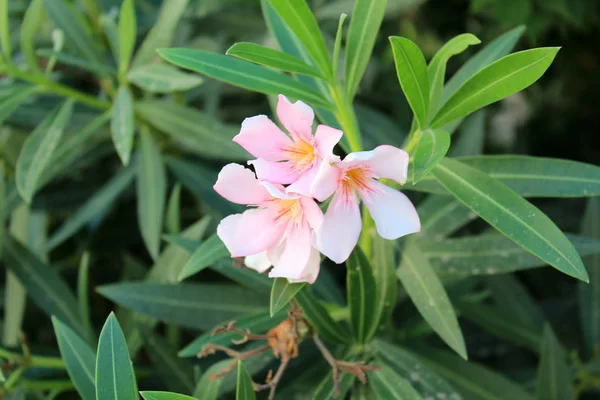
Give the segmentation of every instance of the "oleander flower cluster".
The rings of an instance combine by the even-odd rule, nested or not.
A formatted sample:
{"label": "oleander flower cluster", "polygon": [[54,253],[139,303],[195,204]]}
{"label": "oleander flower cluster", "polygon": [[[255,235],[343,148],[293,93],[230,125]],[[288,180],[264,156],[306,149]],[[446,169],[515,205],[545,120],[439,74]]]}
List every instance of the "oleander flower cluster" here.
{"label": "oleander flower cluster", "polygon": [[[362,221],[359,205],[360,198],[373,218],[378,233],[385,239],[395,239],[420,230],[420,221],[414,206],[405,195],[377,180],[388,179],[404,184],[407,179],[409,156],[405,151],[388,145],[381,145],[371,151],[350,153],[342,159],[332,152],[342,137],[343,131],[319,124],[313,134],[314,111],[302,101],[292,103],[283,95],[278,95],[277,115],[288,134],[282,132],[275,123],[262,114],[243,120],[240,133],[232,139],[257,159],[248,162],[255,171],[238,164],[228,164],[220,172],[214,189],[227,200],[250,207],[245,212],[223,218],[216,232],[233,257],[244,257],[245,265],[262,273],[270,269],[269,276],[286,278],[291,282],[314,282],[318,276],[322,254],[339,264],[346,261],[357,244],[362,228]],[[331,198],[324,214],[319,204]]]}

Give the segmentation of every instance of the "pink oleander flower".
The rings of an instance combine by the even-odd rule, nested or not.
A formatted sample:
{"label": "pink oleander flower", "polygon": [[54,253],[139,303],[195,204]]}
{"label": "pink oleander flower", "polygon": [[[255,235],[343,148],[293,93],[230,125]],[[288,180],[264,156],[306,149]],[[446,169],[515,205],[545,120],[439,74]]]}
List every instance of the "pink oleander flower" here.
{"label": "pink oleander flower", "polygon": [[320,266],[320,254],[312,245],[314,230],[318,229],[323,221],[323,213],[312,198],[287,192],[281,185],[267,182],[259,182],[252,171],[237,164],[229,164],[222,169],[214,186],[215,191],[231,202],[255,207],[248,210],[241,214],[230,215],[222,220],[217,229],[217,234],[230,252],[232,257],[246,257],[245,264],[261,273],[273,265],[268,277],[284,277],[293,282],[314,282],[318,274]]}
{"label": "pink oleander flower", "polygon": [[406,183],[409,160],[409,155],[403,150],[383,144],[371,151],[358,152],[347,155],[343,161],[336,163],[336,168],[322,168],[314,183],[315,196],[319,198],[328,197],[335,192],[321,225],[316,234],[315,246],[325,255],[336,263],[342,263],[348,258],[358,241],[362,226],[358,196],[363,200],[375,222],[377,231],[384,239],[396,239],[402,236],[420,231],[420,220],[412,203],[404,194],[385,185],[375,179],[390,179],[402,184]]}
{"label": "pink oleander flower", "polygon": [[[300,101],[292,103],[283,95],[279,95],[277,109],[279,119],[291,136],[286,135],[267,116],[263,115],[247,118],[243,121],[240,133],[232,139],[258,159],[248,162],[253,165],[259,180],[284,185],[290,184],[288,192],[311,196],[315,177],[325,160],[325,169],[329,164],[330,160],[340,159],[333,155],[333,149],[342,136],[342,131],[323,125],[318,125],[313,137],[312,130],[314,115],[312,108]],[[317,197],[318,201],[326,200]]]}

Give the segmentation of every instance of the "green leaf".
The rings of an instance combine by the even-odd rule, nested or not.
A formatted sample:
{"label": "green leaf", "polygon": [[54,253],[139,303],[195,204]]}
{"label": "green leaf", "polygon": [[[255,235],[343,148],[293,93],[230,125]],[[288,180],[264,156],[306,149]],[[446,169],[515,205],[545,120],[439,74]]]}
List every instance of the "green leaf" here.
{"label": "green leaf", "polygon": [[140,133],[140,156],[138,160],[137,171],[137,199],[138,203],[137,208],[138,223],[145,244],[149,252],[154,260],[158,257],[161,237],[167,187],[166,178],[166,173],[158,146],[147,129],[142,129]]}
{"label": "green leaf", "polygon": [[446,65],[450,58],[463,52],[470,46],[478,44],[482,42],[475,36],[467,33],[456,36],[445,44],[435,55],[429,64],[428,69],[428,74],[430,85],[430,89],[429,110],[431,114],[436,112],[441,100],[446,72]]}
{"label": "green leaf", "polygon": [[440,161],[446,154],[450,146],[450,136],[447,132],[439,130],[425,130],[422,134],[414,153],[412,175],[413,184],[415,184],[430,172]]}
{"label": "green leaf", "polygon": [[95,334],[93,327],[90,314],[89,297],[88,287],[89,285],[89,269],[90,259],[89,252],[83,252],[79,265],[79,268],[77,278],[77,296],[78,304],[83,326],[86,334],[85,337],[90,344],[96,341]]}
{"label": "green leaf", "polygon": [[84,335],[84,331],[79,313],[77,302],[73,294],[63,279],[58,275],[57,270],[44,263],[34,254],[11,236],[7,235],[4,240],[4,252],[3,257],[8,267],[16,276],[26,289],[28,294],[38,306],[49,315],[54,315],[77,331],[80,335]]}
{"label": "green leaf", "polygon": [[179,282],[203,270],[207,267],[222,259],[231,257],[229,252],[223,243],[217,235],[213,234],[198,246],[182,270],[178,278]]}
{"label": "green leaf", "polygon": [[270,4],[290,30],[291,30],[323,74],[329,78],[332,74],[332,68],[328,51],[316,21],[312,13],[305,0],[269,0]]}
{"label": "green leaf", "polygon": [[373,332],[373,326],[377,326],[379,317],[376,310],[378,306],[376,302],[377,298],[377,289],[372,267],[368,260],[360,248],[356,247],[347,262],[347,295],[350,312],[350,320],[354,338],[357,343],[368,343],[372,336]]}
{"label": "green leaf", "polygon": [[427,242],[429,238],[441,239],[450,235],[473,220],[478,216],[453,197],[447,196],[430,196],[418,205],[417,210],[421,220],[421,230],[418,237]]}
{"label": "green leaf", "polygon": [[57,147],[63,134],[65,128],[71,117],[73,109],[73,100],[67,100],[62,106],[58,107],[47,117],[39,124],[26,140],[20,153],[16,168],[16,178],[17,188],[22,197],[27,203],[31,203],[33,197],[39,185],[39,180],[43,172],[48,166],[51,160],[53,153]]}
{"label": "green leaf", "polygon": [[253,43],[241,42],[235,44],[227,50],[226,54],[232,56],[251,62],[287,72],[301,74],[321,79],[325,79],[321,73],[313,67],[305,63],[303,60],[280,51],[279,51]]}
{"label": "green leaf", "polygon": [[215,159],[234,160],[246,160],[250,157],[245,150],[231,140],[239,131],[239,127],[224,124],[195,109],[181,105],[171,101],[148,100],[135,103],[138,114],[157,129],[167,134],[186,151],[192,151],[202,156]]}
{"label": "green leaf", "polygon": [[418,247],[413,242],[403,252],[402,263],[398,270],[397,275],[411,299],[423,317],[435,332],[454,350],[463,358],[467,360],[467,354],[464,339],[457,320],[456,315],[445,290],[431,266]]}
{"label": "green leaf", "polygon": [[401,37],[390,37],[390,41],[392,48],[398,79],[420,129],[424,129],[427,127],[429,107],[429,81],[426,62],[424,57],[421,51],[417,45],[408,39]]}
{"label": "green leaf", "polygon": [[[339,381],[339,395],[336,391],[336,389],[333,383],[333,371],[330,370],[327,374],[323,376],[312,394],[312,400],[326,400],[338,398],[344,399],[349,391],[350,391],[357,377],[347,373],[341,373]],[[357,356],[346,356],[343,361],[354,362],[359,361]],[[314,380],[312,386],[314,386]]]}
{"label": "green leaf", "polygon": [[454,160],[444,159],[433,169],[433,174],[440,183],[459,200],[502,233],[506,235],[525,249],[559,270],[569,275],[588,282],[587,272],[576,250],[566,237],[546,215],[503,184],[480,171]]}
{"label": "green leaf", "polygon": [[137,386],[133,369],[124,335],[114,313],[111,313],[108,318],[101,332],[98,345],[96,365],[96,388],[97,400],[133,400],[138,399]]}
{"label": "green leaf", "polygon": [[343,12],[340,16],[338,23],[338,27],[336,33],[334,41],[333,60],[332,71],[332,75],[333,79],[338,79],[338,67],[342,43],[343,29],[344,23],[347,17]]}
{"label": "green leaf", "polygon": [[202,375],[194,391],[194,398],[200,398],[203,400],[218,400],[219,391],[223,378],[219,377],[215,379],[212,375],[219,373],[230,365],[232,361],[229,358],[224,360],[221,360],[211,365]]}
{"label": "green leaf", "polygon": [[237,370],[237,381],[236,396],[236,400],[252,400],[256,399],[255,391],[254,391],[252,378],[244,365],[242,361],[238,361]]}
{"label": "green leaf", "polygon": [[346,98],[351,101],[358,90],[360,82],[365,72],[375,44],[385,13],[385,11],[388,0],[356,0],[347,36],[346,46],[344,82],[345,84]]}
{"label": "green leaf", "polygon": [[21,87],[16,87],[12,90],[10,94],[0,99],[0,124],[3,124],[10,115],[21,105],[30,97],[40,89],[36,86],[30,86],[25,88]]}
{"label": "green leaf", "polygon": [[419,393],[406,380],[385,364],[378,364],[379,370],[369,373],[369,381],[374,393],[376,399],[385,400],[392,399],[415,400],[421,400],[423,399]]}
{"label": "green leaf", "polygon": [[160,9],[156,22],[144,40],[136,54],[132,64],[135,69],[151,63],[158,59],[156,52],[157,49],[171,46],[173,40],[174,34],[178,24],[181,20],[189,1],[190,0],[170,0],[167,2],[163,2]]}
{"label": "green leaf", "polygon": [[44,15],[44,0],[33,0],[29,5],[22,22],[20,34],[20,42],[21,50],[26,60],[29,67],[34,73],[39,74],[41,71],[38,65],[35,49],[35,37],[37,32],[43,21]]}
{"label": "green leaf", "polygon": [[117,173],[112,179],[101,188],[80,207],[55,231],[49,239],[47,245],[47,250],[52,250],[76,233],[85,225],[104,210],[111,206],[118,197],[130,184],[136,172],[134,168],[126,168]]}
{"label": "green leaf", "polygon": [[221,81],[253,91],[268,94],[283,94],[294,99],[302,100],[312,106],[318,106],[326,108],[333,108],[332,104],[323,97],[320,93],[290,77],[276,71],[241,60],[214,53],[197,50],[172,48],[159,50],[159,55],[169,62],[183,68],[198,72]]}
{"label": "green leaf", "polygon": [[162,321],[196,329],[210,329],[216,324],[229,321],[242,314],[260,310],[265,305],[265,298],[237,286],[221,284],[180,284],[121,283],[98,287],[97,291],[104,296],[127,308]]}
{"label": "green leaf", "polygon": [[[237,318],[235,326],[242,331],[248,330],[256,334],[265,333],[272,328],[276,326],[284,320],[287,316],[287,312],[281,312],[272,317],[268,311],[261,311]],[[233,332],[221,333],[218,335],[212,335],[212,329],[197,338],[177,353],[179,357],[195,357],[199,353],[206,344],[211,344],[225,346],[230,345],[232,341],[242,339],[241,335]],[[220,324],[212,328],[216,328],[223,326]]]}
{"label": "green leaf", "polygon": [[[589,272],[590,280],[589,285],[581,281],[578,286],[579,310],[583,334],[588,351],[591,353],[600,342],[600,310],[600,279],[600,251],[593,255],[583,259]],[[587,208],[582,220],[582,233],[588,235],[596,240],[600,240],[600,197],[593,197],[588,200]]]}
{"label": "green leaf", "polygon": [[156,334],[150,329],[141,329],[146,344],[145,348],[155,368],[158,375],[169,390],[180,392],[191,393],[195,386],[193,370],[193,366],[185,360],[178,357],[176,348]]}
{"label": "green leaf", "polygon": [[333,320],[327,311],[310,293],[307,287],[300,291],[299,291],[295,298],[299,305],[303,310],[305,316],[315,330],[323,339],[332,343],[347,344],[351,342],[351,338],[347,330]]}
{"label": "green leaf", "polygon": [[134,48],[137,34],[137,24],[136,20],[134,0],[124,0],[121,5],[118,24],[119,59],[119,76],[123,77],[126,75]]}
{"label": "green leaf", "polygon": [[539,400],[553,400],[574,399],[573,383],[570,366],[567,361],[567,355],[554,333],[550,325],[545,324],[543,334],[543,340],[541,346],[541,356],[538,371],[536,390],[536,398]]}
{"label": "green leaf", "polygon": [[147,391],[142,391],[140,393],[144,400],[195,400],[195,398],[188,396],[180,394],[167,392]]}
{"label": "green leaf", "polygon": [[496,308],[482,304],[478,304],[463,302],[457,302],[457,307],[462,316],[470,320],[481,328],[493,335],[504,339],[514,344],[527,347],[537,353],[540,349],[542,335],[542,331],[525,324],[524,324],[512,315],[504,312]]}
{"label": "green leaf", "polygon": [[172,235],[166,234],[162,236],[164,240],[169,243],[187,251],[190,254],[194,252],[200,245],[199,241],[187,239],[179,235]]}
{"label": "green leaf", "polygon": [[10,62],[12,58],[12,48],[10,36],[10,28],[8,12],[8,0],[0,0],[0,43],[2,51],[8,62]]}
{"label": "green leaf", "polygon": [[479,109],[513,94],[528,87],[540,78],[551,64],[559,50],[558,46],[549,48],[539,48],[518,52],[504,57],[485,67],[468,79],[440,109],[432,120],[431,128],[439,128],[450,122],[463,117]]}
{"label": "green leaf", "polygon": [[390,321],[397,299],[397,294],[396,271],[397,263],[395,255],[396,247],[395,241],[388,240],[376,235],[373,239],[372,245],[373,261],[372,263],[373,275],[376,286],[374,321],[366,337],[374,337],[377,332],[385,329]]}
{"label": "green leaf", "polygon": [[525,26],[518,26],[502,35],[490,43],[467,61],[462,66],[445,85],[442,96],[441,104],[445,104],[448,99],[453,96],[456,91],[472,76],[486,66],[510,53],[525,30]]}
{"label": "green leaf", "polygon": [[524,389],[514,382],[480,364],[470,361],[465,361],[448,352],[428,349],[428,350],[419,349],[418,357],[425,366],[430,368],[437,372],[448,381],[462,394],[465,399],[472,400],[533,400],[532,396]]}
{"label": "green leaf", "polygon": [[112,116],[110,125],[113,142],[118,154],[122,161],[123,165],[127,166],[130,158],[133,145],[135,124],[134,119],[134,103],[132,95],[130,91],[127,87],[120,87],[115,97],[112,109]]}
{"label": "green leaf", "polygon": [[451,157],[456,157],[480,155],[484,152],[484,148],[486,133],[486,121],[487,111],[486,109],[482,109],[469,116],[459,129],[458,139],[454,141],[453,145],[448,154]]}
{"label": "green leaf", "polygon": [[149,92],[154,93],[170,93],[178,91],[186,91],[199,85],[204,81],[201,77],[181,72],[176,68],[169,65],[156,63],[142,66],[134,69],[129,72],[127,76],[128,81]]}
{"label": "green leaf", "polygon": [[0,221],[3,221],[0,224],[0,260],[1,258],[4,246],[4,240],[6,233],[6,227],[4,221],[6,221],[6,213],[7,215],[6,206],[6,193],[5,170],[5,163],[3,159],[0,162]]}
{"label": "green leaf", "polygon": [[36,55],[52,60],[57,60],[59,63],[83,69],[99,75],[116,75],[117,71],[111,67],[81,59],[61,52],[55,51],[52,49],[40,49],[36,51]]}
{"label": "green leaf", "polygon": [[45,0],[45,9],[49,17],[57,28],[64,32],[65,40],[71,49],[84,58],[92,62],[101,64],[102,57],[91,34],[92,30],[87,23],[84,16],[79,13],[77,9],[63,0]]}
{"label": "green leaf", "polygon": [[176,183],[173,187],[172,191],[167,204],[167,208],[165,218],[165,223],[166,231],[172,234],[178,234],[181,230],[181,218],[180,214],[181,192],[181,183]]}
{"label": "green leaf", "polygon": [[528,289],[515,274],[507,274],[501,275],[491,276],[484,280],[485,285],[492,291],[492,296],[494,303],[503,313],[508,314],[515,318],[522,324],[541,330],[546,320],[544,313],[537,300],[530,295]]}
{"label": "green leaf", "polygon": [[402,348],[382,340],[377,339],[372,342],[372,346],[377,355],[378,359],[384,362],[398,374],[406,379],[410,379],[410,383],[419,394],[425,398],[429,397],[434,398],[437,396],[440,398],[462,400],[461,396],[454,389],[447,381],[431,369],[422,366],[419,359],[407,351]]}
{"label": "green leaf", "polygon": [[295,283],[291,283],[285,278],[274,278],[270,299],[270,314],[273,316],[289,304],[289,303],[305,285],[305,282]]}
{"label": "green leaf", "polygon": [[53,316],[52,321],[56,338],[59,346],[61,356],[65,362],[66,368],[69,375],[79,394],[83,400],[96,400],[95,387],[95,376],[96,356],[93,349],[75,332],[57,318]]}
{"label": "green leaf", "polygon": [[211,266],[211,269],[243,286],[268,296],[272,287],[272,279],[249,268],[240,268],[240,264],[231,258],[227,260],[222,260],[217,262]]}

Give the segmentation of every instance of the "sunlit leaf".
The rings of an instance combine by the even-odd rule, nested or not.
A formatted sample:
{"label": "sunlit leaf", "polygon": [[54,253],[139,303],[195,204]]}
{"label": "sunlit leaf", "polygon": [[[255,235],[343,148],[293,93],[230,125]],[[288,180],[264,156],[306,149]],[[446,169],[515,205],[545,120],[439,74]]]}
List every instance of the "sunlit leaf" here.
{"label": "sunlit leaf", "polygon": [[423,177],[429,173],[446,154],[450,145],[450,137],[448,133],[440,130],[425,130],[422,134],[414,153],[412,173],[412,178],[413,184],[417,183]]}
{"label": "sunlit leaf", "polygon": [[292,283],[285,278],[275,278],[273,281],[273,285],[270,297],[270,314],[272,316],[288,305],[289,303],[301,289],[305,286],[306,282]]}
{"label": "sunlit leaf", "polygon": [[166,392],[146,391],[142,391],[140,394],[144,400],[195,400],[195,398],[186,395],[175,393]]}
{"label": "sunlit leaf", "polygon": [[21,50],[26,60],[29,67],[35,73],[40,73],[41,71],[38,65],[35,49],[35,36],[43,20],[44,14],[44,0],[35,0],[31,1],[23,19],[21,27],[20,42]]}
{"label": "sunlit leaf", "polygon": [[119,75],[122,76],[126,74],[133,51],[135,44],[137,29],[137,24],[135,12],[134,0],[124,0],[121,5],[119,16],[118,27],[119,51]]}
{"label": "sunlit leaf", "polygon": [[256,399],[255,391],[254,391],[252,378],[244,365],[242,361],[238,361],[237,370],[237,381],[236,396],[236,400],[252,400]]}
{"label": "sunlit leaf", "polygon": [[392,369],[384,364],[380,364],[378,370],[369,373],[369,381],[377,399],[383,400],[390,399],[423,400],[418,392],[412,387],[410,383],[403,378]]}

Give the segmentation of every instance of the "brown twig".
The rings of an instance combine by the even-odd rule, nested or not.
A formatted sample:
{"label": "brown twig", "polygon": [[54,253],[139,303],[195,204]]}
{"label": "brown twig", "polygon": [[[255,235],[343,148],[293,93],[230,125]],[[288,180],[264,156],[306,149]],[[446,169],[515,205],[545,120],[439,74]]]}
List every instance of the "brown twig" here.
{"label": "brown twig", "polygon": [[253,387],[255,391],[261,391],[266,389],[270,389],[268,400],[274,400],[275,395],[278,384],[282,377],[289,362],[289,360],[282,360],[282,361],[274,377],[271,377],[273,371],[269,371],[269,375],[267,376],[266,383],[262,384],[258,384],[253,381]]}
{"label": "brown twig", "polygon": [[253,356],[264,352],[270,349],[270,345],[266,345],[244,352],[239,352],[224,346],[208,344],[203,347],[201,352],[198,355],[199,358],[212,354],[214,354],[218,351],[222,351],[233,358],[232,362],[220,372],[211,375],[210,378],[214,380],[227,375],[236,368],[238,361],[242,361],[252,357]]}
{"label": "brown twig", "polygon": [[226,324],[214,329],[211,333],[213,335],[223,333],[227,333],[231,332],[236,333],[242,336],[242,339],[236,340],[232,340],[232,344],[233,343],[237,345],[245,343],[251,340],[265,340],[269,339],[267,335],[258,335],[252,334],[250,330],[246,329],[245,331],[237,328],[235,326],[236,321],[231,321],[230,323]]}

